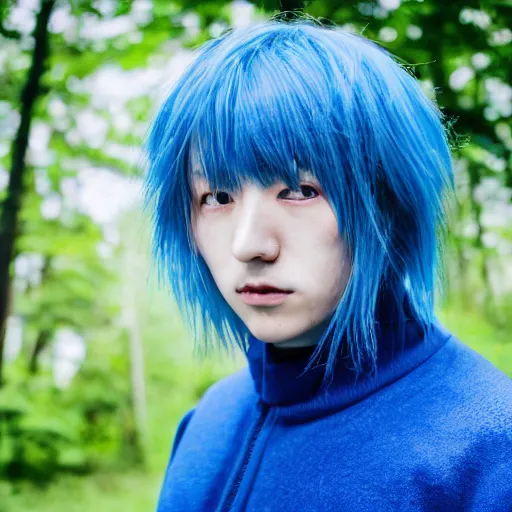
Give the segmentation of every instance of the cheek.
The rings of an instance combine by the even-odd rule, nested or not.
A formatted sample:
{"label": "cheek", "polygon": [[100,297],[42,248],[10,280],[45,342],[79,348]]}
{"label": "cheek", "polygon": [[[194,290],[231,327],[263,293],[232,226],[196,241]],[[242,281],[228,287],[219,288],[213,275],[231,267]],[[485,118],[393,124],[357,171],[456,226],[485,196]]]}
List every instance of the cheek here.
{"label": "cheek", "polygon": [[334,246],[340,243],[341,239],[338,226],[337,220],[335,215],[332,209],[324,222],[324,226],[326,226],[325,231],[325,236],[326,240],[330,241]]}
{"label": "cheek", "polygon": [[338,302],[341,298],[343,294],[352,269],[349,252],[346,244],[340,235],[336,218],[332,212],[326,217],[322,223],[324,228],[317,236],[318,246],[323,253],[318,255],[319,260],[321,260],[323,264],[316,266],[322,275],[317,278],[318,286],[317,291],[330,301]]}
{"label": "cheek", "polygon": [[343,243],[339,231],[337,220],[332,210],[324,204],[324,209],[316,215],[315,222],[308,227],[311,239],[315,242],[312,248],[324,252],[324,258],[332,259],[333,261],[338,259],[338,256],[343,256]]}
{"label": "cheek", "polygon": [[199,251],[205,260],[209,259],[208,249],[212,247],[211,239],[212,237],[212,230],[204,219],[194,208],[191,215],[191,222],[193,239]]}
{"label": "cheek", "polygon": [[203,223],[200,222],[195,224],[193,231],[195,243],[201,255],[208,265],[209,267],[213,259],[212,249],[214,249],[216,244],[212,244],[211,235],[211,230],[206,229]]}
{"label": "cheek", "polygon": [[199,252],[209,269],[218,287],[222,289],[222,276],[225,271],[226,263],[228,256],[227,251],[229,246],[226,240],[222,240],[222,234],[217,230],[211,228],[207,223],[199,221],[195,223],[192,230],[195,243]]}

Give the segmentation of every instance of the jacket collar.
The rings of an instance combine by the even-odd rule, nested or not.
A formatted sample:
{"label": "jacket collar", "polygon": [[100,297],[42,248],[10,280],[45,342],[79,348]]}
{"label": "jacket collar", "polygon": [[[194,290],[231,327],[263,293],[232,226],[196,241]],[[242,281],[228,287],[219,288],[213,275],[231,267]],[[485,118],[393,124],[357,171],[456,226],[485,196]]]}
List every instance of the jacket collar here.
{"label": "jacket collar", "polygon": [[436,320],[425,333],[418,324],[411,320],[406,320],[404,342],[399,342],[397,334],[388,324],[384,323],[378,333],[377,372],[372,376],[362,373],[357,377],[347,358],[337,358],[333,379],[329,385],[322,384],[325,368],[325,359],[304,373],[309,357],[308,353],[284,360],[275,356],[275,348],[251,335],[249,339],[249,347],[246,355],[256,391],[262,403],[279,408],[281,417],[293,422],[303,421],[328,414],[345,408],[361,400],[410,373],[437,352],[452,335]]}

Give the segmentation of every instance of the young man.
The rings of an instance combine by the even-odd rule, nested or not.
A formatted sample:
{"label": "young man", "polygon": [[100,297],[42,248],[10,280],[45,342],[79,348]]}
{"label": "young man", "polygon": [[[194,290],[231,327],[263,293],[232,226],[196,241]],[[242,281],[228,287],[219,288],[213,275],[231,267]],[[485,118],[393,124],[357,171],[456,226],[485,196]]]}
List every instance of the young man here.
{"label": "young man", "polygon": [[247,29],[233,31],[207,43],[174,88],[155,121],[148,144],[147,202],[154,208],[155,254],[169,279],[178,304],[197,341],[207,348],[216,342],[227,348],[240,347],[247,356],[249,366],[213,385],[179,424],[159,501],[158,512],[183,511],[512,511],[512,380],[442,327],[434,316],[434,283],[442,257],[436,232],[445,225],[445,203],[454,191],[450,153],[441,112],[423,93],[417,81],[385,51],[365,38],[306,22],[282,23],[273,21]]}

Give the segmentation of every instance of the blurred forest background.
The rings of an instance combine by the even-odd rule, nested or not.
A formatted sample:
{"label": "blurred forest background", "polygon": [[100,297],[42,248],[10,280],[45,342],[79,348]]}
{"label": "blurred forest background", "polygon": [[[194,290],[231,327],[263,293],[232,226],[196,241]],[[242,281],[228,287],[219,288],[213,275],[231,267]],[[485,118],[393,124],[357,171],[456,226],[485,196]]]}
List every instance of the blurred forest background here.
{"label": "blurred forest background", "polygon": [[[193,48],[231,26],[242,27],[270,17],[280,7],[277,1],[248,2],[144,0],[0,0],[0,334],[0,512],[30,510],[59,512],[154,511],[177,422],[211,383],[244,364],[244,360],[194,360],[192,344],[166,291],[158,290],[150,270],[148,224],[141,212],[142,143],[151,120],[169,88],[193,57]],[[305,11],[375,40],[412,65],[427,94],[437,100],[462,142],[454,154],[458,199],[451,222],[448,252],[448,293],[437,314],[449,329],[505,372],[512,376],[512,91],[511,82],[512,0],[451,1],[419,0],[340,1],[316,0]]]}

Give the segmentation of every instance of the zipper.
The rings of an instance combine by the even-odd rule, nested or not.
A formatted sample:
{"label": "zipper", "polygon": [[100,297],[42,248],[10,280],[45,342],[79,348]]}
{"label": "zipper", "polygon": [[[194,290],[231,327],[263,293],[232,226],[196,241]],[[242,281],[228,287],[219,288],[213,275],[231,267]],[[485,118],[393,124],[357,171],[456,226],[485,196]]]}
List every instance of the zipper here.
{"label": "zipper", "polygon": [[255,445],[269,412],[270,406],[261,402],[262,411],[254,428],[241,464],[233,484],[223,504],[218,509],[219,512],[229,512],[233,504],[249,463]]}

